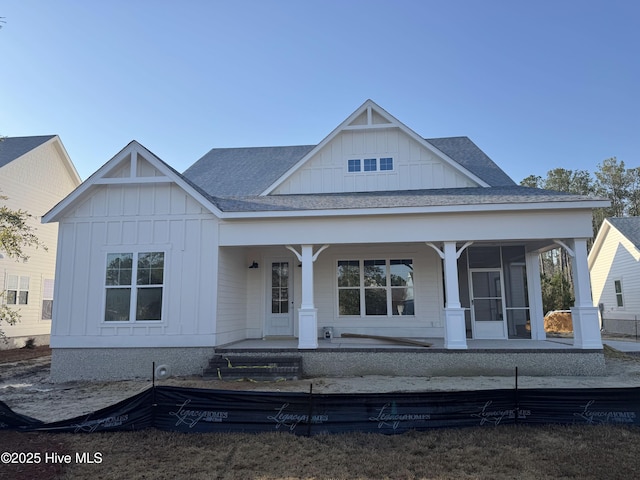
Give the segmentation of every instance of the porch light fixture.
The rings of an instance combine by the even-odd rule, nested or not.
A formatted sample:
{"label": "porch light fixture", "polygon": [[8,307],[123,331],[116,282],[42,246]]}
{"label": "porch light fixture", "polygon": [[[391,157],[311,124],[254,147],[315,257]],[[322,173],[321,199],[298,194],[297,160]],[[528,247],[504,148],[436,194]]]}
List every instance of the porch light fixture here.
{"label": "porch light fixture", "polygon": [[253,261],[251,265],[247,268],[251,269],[255,269],[259,268],[259,264],[255,261]]}

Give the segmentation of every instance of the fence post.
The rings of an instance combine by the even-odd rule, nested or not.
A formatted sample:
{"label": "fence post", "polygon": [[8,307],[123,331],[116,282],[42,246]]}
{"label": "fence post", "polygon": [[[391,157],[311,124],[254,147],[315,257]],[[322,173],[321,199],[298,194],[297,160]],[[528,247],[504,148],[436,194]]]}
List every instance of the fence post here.
{"label": "fence post", "polygon": [[309,396],[309,404],[308,415],[307,436],[310,437],[311,435],[312,414],[313,412],[313,400],[312,402],[313,397],[312,390],[313,385],[314,384],[310,383]]}
{"label": "fence post", "polygon": [[518,384],[518,368],[516,365],[515,370],[515,422],[513,422],[517,425],[518,424],[519,410],[519,405]]}

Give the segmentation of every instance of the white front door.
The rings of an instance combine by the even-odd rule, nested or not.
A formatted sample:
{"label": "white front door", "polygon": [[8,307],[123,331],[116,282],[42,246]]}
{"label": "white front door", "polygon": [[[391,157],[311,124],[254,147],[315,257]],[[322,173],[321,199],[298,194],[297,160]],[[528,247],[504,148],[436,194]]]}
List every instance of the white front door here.
{"label": "white front door", "polygon": [[268,263],[269,267],[267,283],[267,315],[265,329],[265,336],[293,336],[294,332],[294,326],[292,280],[293,272],[291,268],[292,263],[288,260],[273,260]]}
{"label": "white front door", "polygon": [[470,278],[471,308],[473,338],[480,339],[507,339],[505,303],[503,299],[503,287],[501,269],[470,269]]}

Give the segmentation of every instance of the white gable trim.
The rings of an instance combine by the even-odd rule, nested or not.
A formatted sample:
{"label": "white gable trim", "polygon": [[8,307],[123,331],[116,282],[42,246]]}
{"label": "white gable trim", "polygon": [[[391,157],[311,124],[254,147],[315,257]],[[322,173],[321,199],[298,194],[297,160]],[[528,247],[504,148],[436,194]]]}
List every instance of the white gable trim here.
{"label": "white gable trim", "polygon": [[[275,182],[260,194],[263,196],[268,195],[272,192],[298,170],[311,158],[319,151],[339,134],[343,131],[364,130],[385,129],[396,128],[401,131],[442,160],[448,165],[482,187],[489,187],[490,185],[463,167],[457,162],[442,152],[379,106],[376,103],[369,99],[354,112],[308,153],[286,172]],[[367,123],[360,125],[354,125],[353,122],[366,112]],[[383,118],[388,123],[373,123],[373,114],[374,112]]]}
{"label": "white gable trim", "polygon": [[64,165],[69,175],[72,179],[76,186],[81,184],[82,180],[76,169],[63,144],[61,140],[57,134],[54,137],[43,144],[44,145],[51,143],[55,148],[58,153],[62,159]]}
{"label": "white gable trim", "polygon": [[[60,221],[71,208],[81,199],[89,195],[94,186],[107,184],[132,185],[172,182],[176,184],[192,197],[206,209],[218,217],[222,217],[222,212],[205,197],[189,184],[164,162],[143,146],[134,140],[113,157],[70,194],[43,216],[42,223],[48,223]],[[138,153],[150,164],[164,176],[146,177],[137,176],[137,160]],[[109,177],[108,175],[129,159],[131,156],[129,175],[122,177]]]}

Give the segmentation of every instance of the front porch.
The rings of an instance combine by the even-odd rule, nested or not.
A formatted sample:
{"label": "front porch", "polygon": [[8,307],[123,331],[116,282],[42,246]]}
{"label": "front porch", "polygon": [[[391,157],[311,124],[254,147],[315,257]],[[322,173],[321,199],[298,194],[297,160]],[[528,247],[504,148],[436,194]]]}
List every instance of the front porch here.
{"label": "front porch", "polygon": [[317,350],[299,349],[298,338],[286,338],[248,339],[215,348],[215,353],[220,355],[265,358],[298,356],[302,358],[303,375],[307,377],[330,376],[341,377],[371,375],[410,376],[513,376],[517,366],[519,375],[536,376],[560,375],[573,376],[595,376],[606,374],[603,349],[585,349],[574,346],[572,338],[550,338],[543,340],[488,340],[468,339],[466,351],[446,349],[444,338],[419,338],[433,346],[427,347],[393,344],[381,340],[345,338],[319,339]]}

